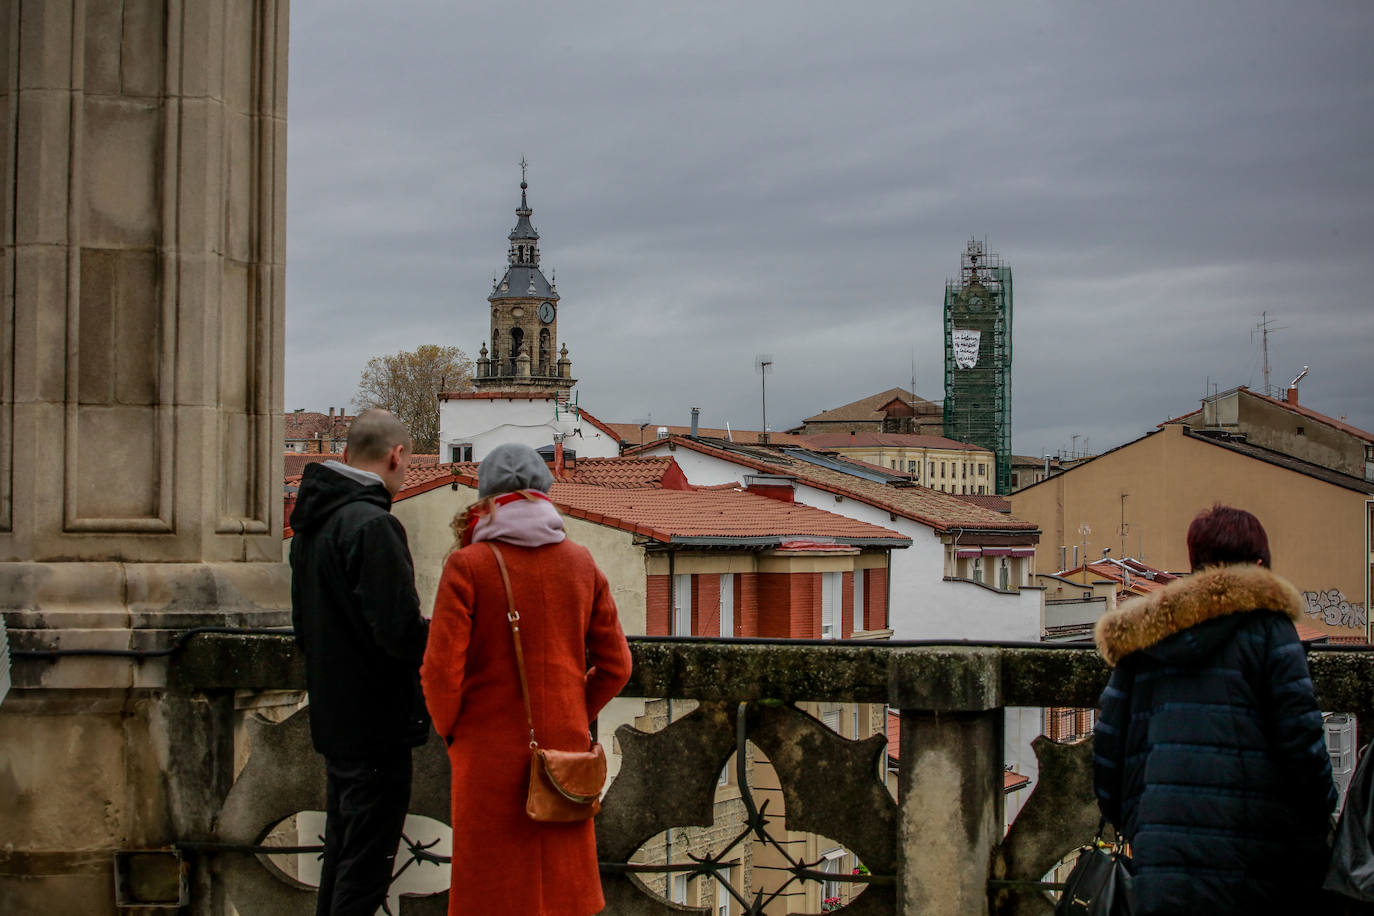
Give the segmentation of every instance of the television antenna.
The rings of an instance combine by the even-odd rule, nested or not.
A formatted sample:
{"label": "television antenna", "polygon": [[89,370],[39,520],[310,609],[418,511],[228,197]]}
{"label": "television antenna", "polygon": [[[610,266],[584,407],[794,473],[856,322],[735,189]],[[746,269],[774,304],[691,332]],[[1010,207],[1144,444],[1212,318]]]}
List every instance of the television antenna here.
{"label": "television antenna", "polygon": [[757,354],[755,358],[755,371],[761,375],[762,407],[762,426],[760,434],[760,442],[768,443],[768,428],[766,418],[766,377],[772,370],[773,364],[773,357],[769,354]]}
{"label": "television antenna", "polygon": [[1256,331],[1260,332],[1262,340],[1264,385],[1263,392],[1266,396],[1274,396],[1274,392],[1270,383],[1270,368],[1268,338],[1270,332],[1286,329],[1290,326],[1272,326],[1271,320],[1267,318],[1267,311],[1263,311],[1261,320],[1251,332],[1251,340],[1253,344]]}

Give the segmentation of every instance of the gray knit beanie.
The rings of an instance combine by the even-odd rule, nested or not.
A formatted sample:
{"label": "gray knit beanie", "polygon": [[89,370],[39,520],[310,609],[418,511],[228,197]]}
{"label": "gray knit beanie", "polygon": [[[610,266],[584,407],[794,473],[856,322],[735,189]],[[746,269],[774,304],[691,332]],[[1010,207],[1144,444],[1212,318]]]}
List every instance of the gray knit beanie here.
{"label": "gray knit beanie", "polygon": [[496,447],[480,462],[478,472],[478,497],[484,498],[525,489],[533,489],[547,493],[554,480],[547,466],[535,450],[524,444],[507,443]]}

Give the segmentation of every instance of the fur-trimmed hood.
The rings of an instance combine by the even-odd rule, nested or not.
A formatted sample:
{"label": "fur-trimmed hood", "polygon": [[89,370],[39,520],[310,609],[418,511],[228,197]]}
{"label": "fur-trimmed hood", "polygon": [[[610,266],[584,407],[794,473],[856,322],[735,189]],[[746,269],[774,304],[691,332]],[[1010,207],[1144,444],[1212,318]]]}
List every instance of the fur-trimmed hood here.
{"label": "fur-trimmed hood", "polygon": [[1291,583],[1258,565],[1234,565],[1208,568],[1189,577],[1178,580],[1151,594],[1123,603],[1117,611],[1104,615],[1096,624],[1094,637],[1099,652],[1111,667],[1131,653],[1152,647],[1174,635],[1205,622],[1257,610],[1269,610],[1286,614],[1296,622],[1302,618],[1303,598]]}

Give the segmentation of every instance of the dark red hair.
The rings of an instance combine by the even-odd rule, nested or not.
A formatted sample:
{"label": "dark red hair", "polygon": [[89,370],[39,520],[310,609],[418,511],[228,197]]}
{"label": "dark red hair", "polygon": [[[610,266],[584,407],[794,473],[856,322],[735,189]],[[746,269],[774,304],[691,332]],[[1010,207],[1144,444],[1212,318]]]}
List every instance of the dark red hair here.
{"label": "dark red hair", "polygon": [[1210,566],[1233,564],[1252,564],[1259,562],[1268,569],[1272,564],[1267,535],[1261,523],[1253,514],[1238,508],[1217,504],[1199,514],[1190,524],[1186,538],[1190,562],[1194,571]]}

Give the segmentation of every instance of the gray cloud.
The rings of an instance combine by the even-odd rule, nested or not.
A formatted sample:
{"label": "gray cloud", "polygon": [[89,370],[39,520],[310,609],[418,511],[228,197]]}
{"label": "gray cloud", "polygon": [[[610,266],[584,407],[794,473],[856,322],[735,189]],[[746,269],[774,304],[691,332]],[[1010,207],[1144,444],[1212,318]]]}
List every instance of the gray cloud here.
{"label": "gray cloud", "polygon": [[1374,311],[1367,274],[1374,228],[1374,156],[1371,152],[1374,12],[1364,3],[1235,2],[1205,4],[1048,2],[1011,5],[865,3],[857,10],[821,3],[565,4],[519,11],[508,6],[429,3],[295,5],[292,26],[288,242],[288,407],[346,403],[368,356],[434,341],[476,353],[487,330],[485,297],[503,262],[522,154],[530,158],[531,205],[564,300],[561,322],[585,405],[603,419],[683,422],[694,405],[710,425],[757,426],[760,410],[754,354],[772,353],[768,416],[774,427],[915,378],[919,394],[942,396],[942,293],[969,235],[984,237],[1015,269],[1014,444],[1019,453],[1057,450],[1076,433],[1106,449],[1195,406],[1206,385],[1263,384],[1251,330],[1263,310],[1285,328],[1270,338],[1276,385],[1308,366],[1303,403],[1374,429]]}

